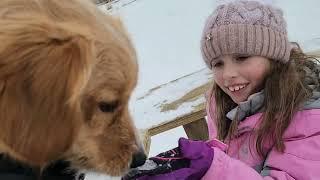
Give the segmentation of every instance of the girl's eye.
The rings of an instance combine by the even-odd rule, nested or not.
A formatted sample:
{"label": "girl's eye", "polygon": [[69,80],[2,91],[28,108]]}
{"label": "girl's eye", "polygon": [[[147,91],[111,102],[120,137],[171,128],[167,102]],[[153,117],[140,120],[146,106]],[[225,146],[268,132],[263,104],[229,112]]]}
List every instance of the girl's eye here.
{"label": "girl's eye", "polygon": [[112,103],[104,102],[99,102],[98,105],[99,109],[103,112],[106,113],[110,113],[115,111],[118,106],[118,102],[110,102]]}
{"label": "girl's eye", "polygon": [[217,68],[222,66],[224,64],[221,62],[215,62],[217,63],[213,63],[212,66],[213,68]]}
{"label": "girl's eye", "polygon": [[244,61],[249,57],[247,56],[240,56],[235,59],[238,61]]}

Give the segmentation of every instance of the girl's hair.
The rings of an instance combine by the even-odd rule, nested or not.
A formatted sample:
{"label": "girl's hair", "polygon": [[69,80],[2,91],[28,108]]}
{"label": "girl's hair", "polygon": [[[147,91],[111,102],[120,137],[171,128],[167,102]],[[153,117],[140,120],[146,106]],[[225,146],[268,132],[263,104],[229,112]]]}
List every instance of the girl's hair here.
{"label": "girl's hair", "polygon": [[[263,152],[263,144],[267,142],[271,137],[271,141],[279,152],[283,152],[285,148],[282,137],[286,129],[289,125],[295,112],[297,112],[303,103],[312,96],[312,91],[319,88],[319,71],[315,56],[309,56],[304,53],[296,42],[297,48],[292,49],[289,62],[286,65],[278,61],[270,60],[271,64],[271,70],[265,81],[265,89],[264,87],[265,96],[263,104],[263,114],[261,118],[261,126],[256,130],[257,136],[256,147],[259,155],[264,156],[266,152]],[[231,121],[225,117],[228,111],[237,106],[225,92],[214,82],[209,100],[209,101],[213,98],[216,100],[214,105],[212,100],[210,103],[210,108],[215,107],[215,112],[209,111],[211,116],[215,118],[217,129],[218,139],[225,141],[225,140],[229,140],[237,134],[237,127],[240,120],[235,120]],[[309,86],[311,84],[314,86]]]}

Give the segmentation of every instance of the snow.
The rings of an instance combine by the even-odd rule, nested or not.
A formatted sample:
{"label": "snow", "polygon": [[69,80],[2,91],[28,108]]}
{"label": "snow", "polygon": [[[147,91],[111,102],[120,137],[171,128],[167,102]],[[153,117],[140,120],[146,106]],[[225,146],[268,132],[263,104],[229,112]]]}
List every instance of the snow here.
{"label": "snow", "polygon": [[186,139],[187,136],[183,128],[182,127],[178,127],[157,135],[151,137],[151,146],[149,154],[150,157],[154,156],[160,153],[161,152],[163,152],[178,146],[178,138],[183,137],[185,137]]}
{"label": "snow", "polygon": [[206,68],[190,75],[176,80],[172,83],[165,84],[160,86],[159,88],[147,93],[140,97],[138,97],[134,103],[134,108],[132,108],[132,112],[134,119],[140,119],[136,123],[137,129],[149,129],[156,125],[162,124],[168,121],[172,120],[185,114],[192,111],[195,107],[205,101],[204,97],[199,98],[194,101],[187,102],[182,104],[175,109],[167,111],[163,111],[162,106],[164,103],[169,104],[181,98],[188,92],[200,86],[205,84],[210,81],[211,77],[211,72]]}
{"label": "snow", "polygon": [[[175,112],[159,113],[159,108],[150,108],[156,101],[160,102],[166,98],[173,101],[172,97],[179,97],[184,92],[190,88],[187,83],[181,83],[181,87],[168,87],[162,91],[161,90],[149,96],[145,99],[139,101],[139,98],[147,94],[150,89],[199,70],[205,67],[200,54],[200,37],[205,19],[211,12],[222,0],[160,0],[121,0],[113,5],[113,14],[121,17],[125,24],[136,48],[140,67],[138,85],[131,100],[130,104],[132,115],[138,128],[142,128],[152,127],[158,121],[169,119],[188,109],[188,105],[181,107]],[[283,9],[288,27],[289,40],[299,42],[306,51],[320,50],[320,25],[316,20],[320,15],[320,0],[314,0],[302,1],[300,0],[264,0],[268,3],[271,3]],[[151,145],[150,156],[177,146],[177,141],[179,137],[187,137],[181,127],[152,137]],[[202,83],[201,77],[193,77],[188,80],[194,86]],[[101,10],[106,11],[106,6],[100,6]]]}
{"label": "snow", "polygon": [[136,91],[136,97],[140,96],[152,88],[196,71],[205,67],[200,55],[200,36],[205,19],[211,9],[215,7],[216,2],[209,0],[201,0],[202,4],[197,1],[193,1],[175,0],[139,0],[118,10],[118,12],[113,12],[122,18],[136,47],[137,51],[140,68],[139,81]]}

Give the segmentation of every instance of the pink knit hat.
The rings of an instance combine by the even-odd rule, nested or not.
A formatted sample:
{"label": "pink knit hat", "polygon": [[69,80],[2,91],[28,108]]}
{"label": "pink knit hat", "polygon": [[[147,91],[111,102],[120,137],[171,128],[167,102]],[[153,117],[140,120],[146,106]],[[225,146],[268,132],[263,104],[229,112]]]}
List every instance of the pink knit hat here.
{"label": "pink knit hat", "polygon": [[262,56],[273,60],[280,61],[284,63],[288,62],[291,50],[291,46],[288,40],[286,28],[286,23],[283,17],[283,12],[279,9],[254,1],[238,1],[218,6],[216,10],[207,19],[201,40],[201,49],[203,57],[207,65],[212,69],[212,62],[220,56],[228,54],[234,54],[248,56]]}

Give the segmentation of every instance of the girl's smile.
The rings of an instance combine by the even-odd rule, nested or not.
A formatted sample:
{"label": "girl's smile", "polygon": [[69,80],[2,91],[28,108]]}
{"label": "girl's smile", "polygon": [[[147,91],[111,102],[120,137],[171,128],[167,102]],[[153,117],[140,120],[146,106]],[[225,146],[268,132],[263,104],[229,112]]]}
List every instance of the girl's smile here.
{"label": "girl's smile", "polygon": [[246,84],[241,84],[243,85],[240,84],[238,85],[231,85],[227,87],[231,92],[236,92],[246,87],[248,85]]}
{"label": "girl's smile", "polygon": [[263,89],[265,79],[269,71],[270,67],[270,63],[269,59],[259,56],[242,57],[238,56],[225,55],[215,60],[211,67],[213,67],[214,79],[218,86],[227,94],[228,94],[233,101],[238,104],[242,102],[247,100],[249,96]]}

